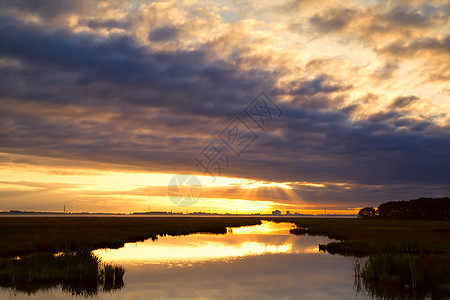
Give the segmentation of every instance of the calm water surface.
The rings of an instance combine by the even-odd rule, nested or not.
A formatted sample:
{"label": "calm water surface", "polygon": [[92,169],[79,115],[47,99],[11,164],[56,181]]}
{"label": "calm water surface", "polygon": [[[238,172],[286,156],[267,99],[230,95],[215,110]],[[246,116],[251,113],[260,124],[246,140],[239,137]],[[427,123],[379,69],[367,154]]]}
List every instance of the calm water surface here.
{"label": "calm water surface", "polygon": [[[320,252],[317,244],[331,242],[327,237],[296,236],[289,233],[292,223],[283,223],[263,222],[263,225],[234,228],[224,235],[201,234],[173,237],[167,236],[159,237],[157,241],[148,240],[136,243],[129,243],[119,249],[102,249],[94,251],[103,261],[124,266],[126,270],[124,279],[125,287],[113,293],[101,293],[94,297],[98,299],[363,299],[364,295],[354,295],[352,259]],[[32,295],[14,292],[8,289],[0,289],[0,298],[5,299],[13,298],[40,299],[72,299],[76,297],[63,293],[58,287],[47,291],[40,291]]]}

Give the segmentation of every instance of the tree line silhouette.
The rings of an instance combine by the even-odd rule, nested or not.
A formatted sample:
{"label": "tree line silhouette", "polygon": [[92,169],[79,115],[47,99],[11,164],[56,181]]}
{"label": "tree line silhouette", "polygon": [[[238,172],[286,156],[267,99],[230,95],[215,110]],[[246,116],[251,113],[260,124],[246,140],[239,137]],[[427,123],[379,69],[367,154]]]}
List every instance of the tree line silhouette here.
{"label": "tree line silhouette", "polygon": [[405,201],[392,201],[383,203],[376,209],[372,207],[366,207],[361,209],[358,214],[358,218],[373,218],[396,219],[418,219],[441,220],[450,220],[450,197],[432,198],[428,198],[420,197],[422,198]]}

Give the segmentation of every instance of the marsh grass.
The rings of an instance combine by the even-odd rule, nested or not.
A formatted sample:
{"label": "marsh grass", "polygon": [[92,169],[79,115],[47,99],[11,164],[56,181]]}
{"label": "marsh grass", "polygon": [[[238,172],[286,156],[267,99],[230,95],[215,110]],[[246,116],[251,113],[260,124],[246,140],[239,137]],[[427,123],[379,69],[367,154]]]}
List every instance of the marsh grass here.
{"label": "marsh grass", "polygon": [[105,264],[100,272],[101,282],[103,282],[103,291],[109,291],[114,289],[118,289],[122,288],[124,284],[123,282],[123,278],[125,271],[124,267],[119,266],[115,266],[107,264]]}
{"label": "marsh grass", "polygon": [[295,227],[290,229],[290,233],[296,235],[305,235],[309,233],[309,232],[308,228],[299,227]]}
{"label": "marsh grass", "polygon": [[122,267],[101,263],[100,259],[87,249],[80,249],[75,252],[68,252],[58,253],[57,255],[45,253],[31,255],[18,259],[12,259],[0,258],[0,285],[10,287],[17,290],[32,293],[38,290],[50,288],[61,284],[63,291],[77,295],[93,295],[97,294],[99,290],[108,291],[112,291],[124,287],[123,278],[125,271]]}
{"label": "marsh grass", "polygon": [[364,258],[356,258],[353,263],[355,276],[355,287],[358,292],[367,291],[371,297],[386,299],[399,299],[406,298],[422,299],[430,297],[434,299],[441,299],[448,298],[450,295],[447,288],[450,284],[450,256],[446,255],[422,255],[400,254],[385,254],[383,255],[375,255]]}
{"label": "marsh grass", "polygon": [[163,235],[183,235],[201,232],[219,234],[225,234],[228,227],[248,226],[262,224],[258,218],[239,217],[0,217],[0,256],[9,257],[40,252],[54,252],[70,250],[77,250],[83,248],[92,250],[100,248],[121,248],[125,243],[141,241],[150,238],[154,240]]}
{"label": "marsh grass", "polygon": [[331,242],[325,245],[320,245],[323,250],[333,254],[351,255],[356,256],[371,254],[407,253],[415,254],[432,253],[449,253],[449,241],[423,241],[411,239],[401,240],[378,239],[372,240],[368,239],[366,240],[347,240],[335,242]]}
{"label": "marsh grass", "polygon": [[280,222],[294,222],[298,228],[290,233],[300,234],[327,236],[338,241],[328,243],[319,246],[321,250],[334,254],[357,256],[392,253],[409,253],[413,254],[434,253],[450,253],[450,221],[416,220],[402,220],[335,218],[263,218],[267,220],[274,220]]}

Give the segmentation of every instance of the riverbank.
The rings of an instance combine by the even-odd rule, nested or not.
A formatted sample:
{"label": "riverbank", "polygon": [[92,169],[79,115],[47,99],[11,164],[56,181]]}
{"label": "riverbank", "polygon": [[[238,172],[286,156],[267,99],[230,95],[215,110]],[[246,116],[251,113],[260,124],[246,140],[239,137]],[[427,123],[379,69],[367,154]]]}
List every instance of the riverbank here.
{"label": "riverbank", "polygon": [[258,218],[235,217],[211,218],[203,217],[199,218],[191,217],[144,218],[114,217],[37,217],[2,217],[0,221],[0,257],[11,257],[40,252],[46,252],[55,253],[61,251],[82,249],[115,248],[123,247],[124,243],[142,241],[149,238],[157,239],[157,235],[183,235],[202,232],[219,234],[226,233],[228,227],[248,226],[261,224]]}
{"label": "riverbank", "polygon": [[326,245],[321,245],[321,249],[333,254],[350,255],[365,255],[389,253],[437,253],[446,254],[450,253],[450,221],[414,220],[395,220],[373,219],[338,219],[334,218],[324,219],[298,219],[294,218],[290,219],[285,219],[267,218],[267,220],[273,220],[283,222],[290,222],[295,223],[298,227],[304,229],[299,231],[299,234],[320,235],[339,240],[338,242],[332,242]]}
{"label": "riverbank", "polygon": [[156,218],[150,217],[131,218],[127,217],[32,217],[2,217],[0,221],[0,256],[7,257],[19,256],[27,253],[46,252],[55,252],[81,248],[85,249],[112,248],[122,247],[124,243],[140,241],[150,238],[156,239],[158,235],[183,235],[200,232],[215,233],[226,233],[227,227],[247,226],[260,224],[260,220],[271,220],[279,222],[291,222],[306,230],[302,230],[303,234],[327,236],[340,241],[320,246],[324,250],[333,253],[345,255],[363,255],[398,252],[417,253],[449,253],[450,243],[448,237],[450,233],[450,221],[356,219],[334,218],[287,218],[265,217],[261,218],[249,217],[160,217]]}

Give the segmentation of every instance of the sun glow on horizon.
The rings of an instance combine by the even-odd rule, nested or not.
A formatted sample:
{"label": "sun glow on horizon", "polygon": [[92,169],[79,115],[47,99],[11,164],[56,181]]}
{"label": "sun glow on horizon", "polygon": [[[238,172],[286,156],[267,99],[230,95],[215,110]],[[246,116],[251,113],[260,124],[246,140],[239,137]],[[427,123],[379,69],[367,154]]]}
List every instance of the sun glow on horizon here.
{"label": "sun glow on horizon", "polygon": [[[104,212],[116,212],[147,211],[149,206],[153,210],[176,211],[184,211],[185,209],[173,205],[168,198],[167,190],[170,179],[177,174],[135,171],[107,170],[82,167],[61,167],[57,165],[43,167],[26,164],[8,162],[0,167],[0,191],[16,193],[15,199],[32,202],[28,209],[24,202],[22,207],[13,206],[0,208],[4,210],[14,209],[33,210],[39,210],[38,203],[41,198],[53,199],[54,203],[39,209],[48,210],[56,205],[59,209],[62,203],[67,206],[68,210],[75,212],[87,211]],[[254,196],[247,199],[245,198],[258,189],[290,189],[289,184],[228,177],[218,177],[214,178],[198,175],[205,193],[201,202],[188,210],[195,211],[230,213],[234,213],[238,210],[243,213],[269,212],[282,204],[267,197],[259,199]],[[34,194],[24,194],[20,191],[34,192]],[[8,154],[2,153],[5,158]],[[97,207],[93,203],[98,203]]]}
{"label": "sun glow on horizon", "polygon": [[[0,156],[6,163],[0,167],[0,192],[5,192],[11,195],[10,200],[17,200],[9,203],[8,207],[3,204],[0,210],[13,210],[60,211],[64,205],[69,212],[95,212],[124,213],[150,211],[195,212],[241,214],[252,214],[256,213],[269,214],[275,209],[308,214],[324,213],[319,208],[306,206],[295,191],[293,187],[318,188],[325,188],[329,183],[297,182],[278,182],[241,178],[236,178],[223,176],[214,178],[209,176],[195,175],[201,182],[202,194],[200,199],[195,205],[186,208],[175,206],[168,198],[168,184],[175,174],[165,173],[145,172],[138,170],[111,170],[92,167],[73,167],[73,163],[68,167],[64,167],[60,160],[45,167],[21,162],[31,158],[27,156],[15,156],[0,152]],[[345,213],[354,214],[354,210],[346,211],[340,208],[333,213]],[[36,160],[40,157],[31,157]],[[19,202],[23,205],[13,204]]]}

